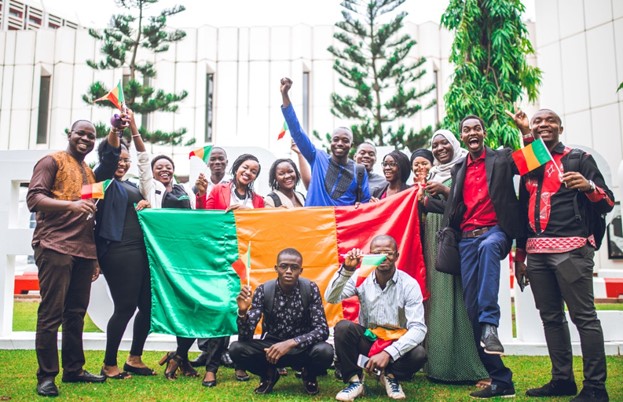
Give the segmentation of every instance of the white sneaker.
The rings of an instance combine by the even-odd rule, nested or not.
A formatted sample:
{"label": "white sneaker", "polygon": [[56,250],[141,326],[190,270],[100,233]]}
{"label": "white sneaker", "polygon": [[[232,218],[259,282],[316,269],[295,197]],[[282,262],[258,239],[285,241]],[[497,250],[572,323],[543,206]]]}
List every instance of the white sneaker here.
{"label": "white sneaker", "polygon": [[406,399],[406,396],[402,389],[401,385],[399,383],[396,379],[385,374],[381,374],[381,382],[385,387],[387,395],[389,398],[397,400],[400,399]]}
{"label": "white sneaker", "polygon": [[364,384],[360,381],[356,381],[354,382],[350,382],[347,387],[340,391],[336,396],[336,400],[341,401],[352,401],[356,398],[365,394],[365,389]]}

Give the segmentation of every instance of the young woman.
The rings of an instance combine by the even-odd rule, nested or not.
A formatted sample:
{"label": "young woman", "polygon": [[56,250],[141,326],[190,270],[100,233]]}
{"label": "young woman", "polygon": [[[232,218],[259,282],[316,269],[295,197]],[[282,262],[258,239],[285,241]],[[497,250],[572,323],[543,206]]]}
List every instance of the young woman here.
{"label": "young woman", "polygon": [[304,206],[305,199],[302,193],[296,191],[296,187],[301,179],[301,175],[295,163],[290,159],[277,159],[270,168],[269,175],[269,182],[272,190],[264,199],[265,205],[272,208],[277,207],[292,208]]}
{"label": "young woman", "polygon": [[[221,183],[215,186],[210,193],[206,195],[206,186],[197,181],[197,209],[213,209],[230,211],[238,209],[264,208],[264,200],[254,192],[253,185],[261,170],[260,163],[255,156],[248,154],[242,154],[233,162],[231,172],[233,179],[228,183]],[[206,361],[206,373],[202,382],[202,386],[211,387],[217,386],[216,374],[221,363],[222,354],[226,352],[229,342],[229,337],[219,337],[208,340],[208,348],[212,353]],[[243,370],[236,368],[236,379],[240,381],[248,381],[249,375]]]}
{"label": "young woman", "polygon": [[423,183],[425,182],[428,174],[433,165],[434,158],[432,153],[429,149],[421,148],[415,150],[412,154],[410,159],[411,167],[413,172],[414,178],[414,184]]}
{"label": "young woman", "polygon": [[383,199],[387,197],[398,193],[409,188],[410,186],[406,184],[411,172],[411,169],[408,157],[403,153],[395,149],[383,158],[382,166],[386,181],[383,185],[374,189],[372,196],[375,200]]}
{"label": "young woman", "polygon": [[[149,266],[142,231],[138,220],[137,211],[149,207],[149,202],[143,198],[138,187],[129,181],[123,179],[131,165],[130,155],[128,151],[128,145],[123,141],[117,169],[114,174],[114,179],[106,191],[106,197],[100,201],[97,209],[95,235],[99,264],[106,280],[114,303],[114,311],[107,325],[107,338],[104,365],[100,373],[111,379],[123,379],[132,377],[130,373],[138,375],[155,375],[156,373],[142,362],[141,356],[150,327],[150,313],[151,299]],[[126,327],[138,306],[138,312],[134,321],[133,339],[129,355],[121,372],[117,364],[117,356],[120,343]],[[133,112],[127,109],[127,114],[122,114],[122,119],[128,122],[139,156],[145,150],[136,126]],[[104,141],[97,150],[101,161]]]}
{"label": "young woman", "polygon": [[427,278],[430,294],[427,309],[427,319],[428,331],[426,343],[428,359],[426,370],[428,377],[433,381],[456,383],[474,383],[479,380],[488,378],[488,374],[480,360],[473,341],[472,329],[464,305],[461,278],[439,272],[434,269],[437,254],[436,233],[442,226],[442,218],[445,202],[449,194],[451,183],[450,172],[453,166],[464,158],[468,151],[461,148],[459,142],[449,130],[438,130],[433,136],[431,143],[432,152],[435,159],[426,184],[426,194],[420,206],[426,214],[423,241],[423,248],[427,271]]}

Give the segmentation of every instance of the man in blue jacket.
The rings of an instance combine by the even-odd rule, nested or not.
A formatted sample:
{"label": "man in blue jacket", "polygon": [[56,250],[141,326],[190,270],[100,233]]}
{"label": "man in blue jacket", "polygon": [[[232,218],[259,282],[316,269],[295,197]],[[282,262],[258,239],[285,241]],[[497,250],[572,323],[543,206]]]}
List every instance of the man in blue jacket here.
{"label": "man in blue jacket", "polygon": [[300,125],[290,101],[288,93],[292,85],[292,81],[288,78],[282,78],[280,88],[282,96],[282,112],[292,137],[303,155],[311,166],[312,178],[308,190],[305,206],[335,206],[354,205],[359,202],[368,202],[370,198],[367,172],[363,165],[358,165],[349,158],[349,153],[353,143],[353,136],[351,130],[345,127],[339,127],[334,130],[331,141],[331,156],[315,147]]}

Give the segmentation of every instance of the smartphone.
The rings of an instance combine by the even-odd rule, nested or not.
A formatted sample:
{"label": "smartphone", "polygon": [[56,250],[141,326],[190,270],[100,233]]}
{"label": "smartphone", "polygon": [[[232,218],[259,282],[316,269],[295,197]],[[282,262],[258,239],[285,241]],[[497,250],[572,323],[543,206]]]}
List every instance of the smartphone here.
{"label": "smartphone", "polygon": [[[359,354],[357,361],[357,365],[362,368],[365,369],[367,363],[369,359],[368,356],[361,354]],[[378,376],[379,375],[381,374],[379,369],[377,368],[376,367],[373,371],[374,374]]]}

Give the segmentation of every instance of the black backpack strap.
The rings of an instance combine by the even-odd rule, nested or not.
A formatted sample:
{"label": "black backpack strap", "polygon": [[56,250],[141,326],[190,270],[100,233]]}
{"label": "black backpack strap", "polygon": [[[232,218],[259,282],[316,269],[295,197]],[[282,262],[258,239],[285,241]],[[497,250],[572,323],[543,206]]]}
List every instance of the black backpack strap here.
{"label": "black backpack strap", "polygon": [[263,314],[262,329],[262,333],[266,333],[265,329],[266,323],[269,319],[269,318],[272,313],[276,287],[276,280],[271,280],[264,283]]}
{"label": "black backpack strap", "polygon": [[273,200],[273,202],[275,207],[279,207],[283,204],[282,203],[280,198],[276,193],[272,192],[267,195]]}
{"label": "black backpack strap", "polygon": [[[565,172],[569,171],[578,172],[580,171],[580,163],[582,158],[584,154],[583,150],[577,148],[573,148],[569,153],[566,159],[563,163],[563,167]],[[582,216],[580,211],[578,197],[580,193],[579,191],[573,198],[573,205],[575,218],[578,222],[582,220]]]}
{"label": "black backpack strap", "polygon": [[360,164],[355,164],[355,167],[357,179],[357,185],[356,202],[360,202],[362,200],[363,194],[362,183],[363,185],[363,180],[365,172],[365,166]]}
{"label": "black backpack strap", "polygon": [[307,311],[312,299],[311,281],[307,279],[299,277],[299,283],[302,300],[303,307],[304,311]]}

